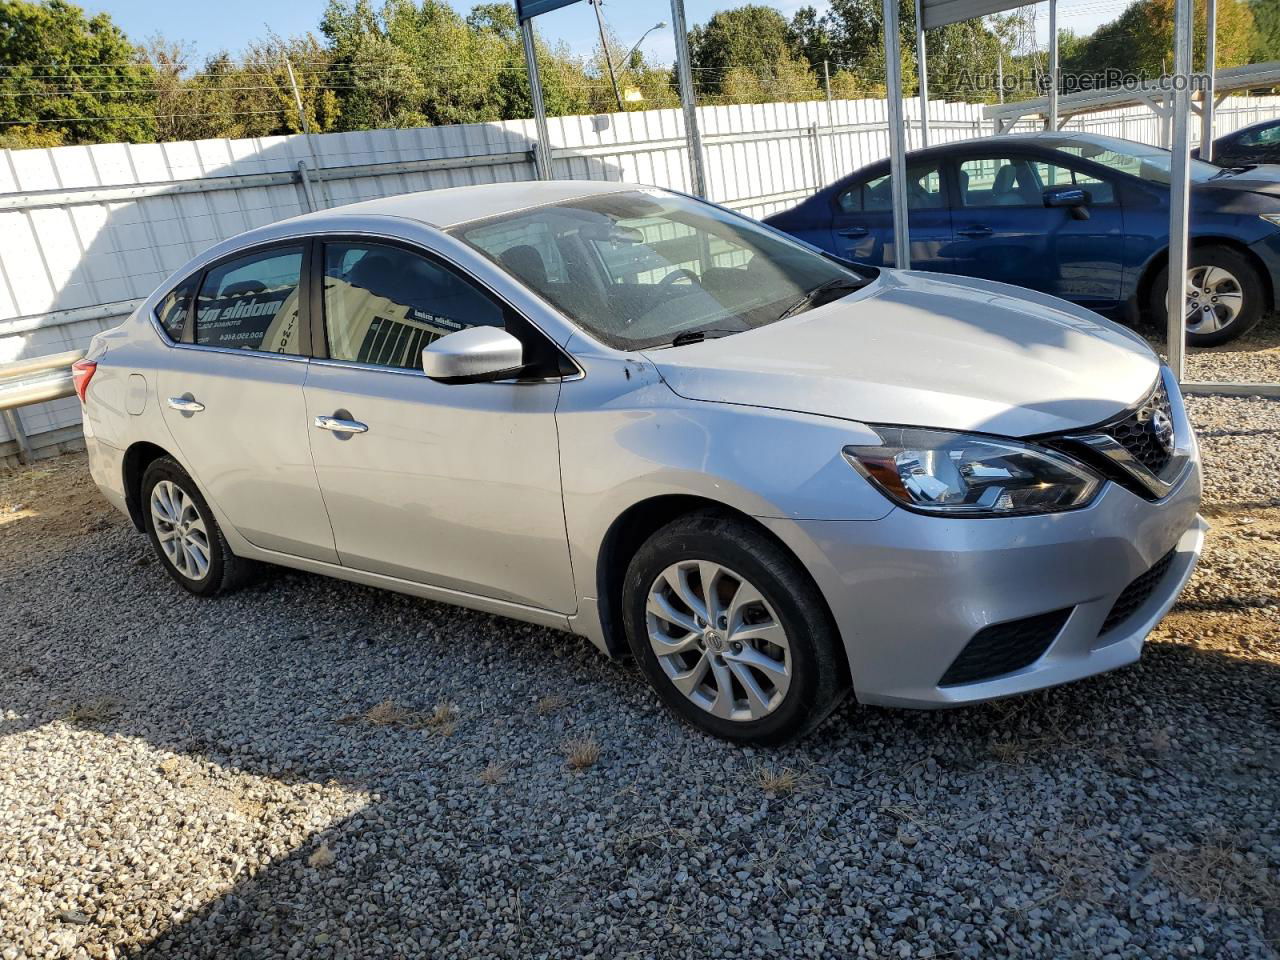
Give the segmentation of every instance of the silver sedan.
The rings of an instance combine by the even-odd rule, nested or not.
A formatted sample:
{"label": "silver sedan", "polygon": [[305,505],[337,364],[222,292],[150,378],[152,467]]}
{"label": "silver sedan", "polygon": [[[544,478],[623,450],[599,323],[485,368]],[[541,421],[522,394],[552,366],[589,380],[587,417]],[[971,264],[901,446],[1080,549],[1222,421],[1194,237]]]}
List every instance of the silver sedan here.
{"label": "silver sedan", "polygon": [[859,702],[930,708],[986,700],[1074,680],[1132,662],[1190,575],[1202,545],[1199,456],[1176,383],[1141,339],[1078,306],[986,281],[855,267],[717,206],[659,189],[613,183],[551,182],[466,187],[364,202],[273,224],[220,244],[183,267],[120,326],[97,336],[76,371],[92,472],[103,493],[149,536],[168,574],[187,591],[207,597],[246,582],[263,561],[487,611],[582,634],[611,656],[633,655],[663,701],[693,724],[724,738],[773,744],[814,728],[851,689]]}

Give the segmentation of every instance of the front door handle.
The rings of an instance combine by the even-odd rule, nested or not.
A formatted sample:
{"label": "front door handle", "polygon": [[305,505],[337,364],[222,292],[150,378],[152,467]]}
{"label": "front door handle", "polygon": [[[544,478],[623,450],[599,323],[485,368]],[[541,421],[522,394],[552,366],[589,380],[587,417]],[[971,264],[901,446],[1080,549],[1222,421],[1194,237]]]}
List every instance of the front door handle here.
{"label": "front door handle", "polygon": [[991,227],[983,225],[976,225],[956,231],[962,236],[974,238],[988,237],[992,235],[994,231]]}
{"label": "front door handle", "polygon": [[167,401],[168,405],[173,409],[186,413],[196,413],[205,410],[205,405],[189,397],[183,396],[169,397]]}
{"label": "front door handle", "polygon": [[853,238],[866,237],[869,232],[868,228],[864,226],[856,226],[841,229],[837,231],[837,235],[847,238]]}
{"label": "front door handle", "polygon": [[353,420],[321,415],[315,418],[314,427],[340,434],[362,434],[367,432],[369,428],[366,424]]}

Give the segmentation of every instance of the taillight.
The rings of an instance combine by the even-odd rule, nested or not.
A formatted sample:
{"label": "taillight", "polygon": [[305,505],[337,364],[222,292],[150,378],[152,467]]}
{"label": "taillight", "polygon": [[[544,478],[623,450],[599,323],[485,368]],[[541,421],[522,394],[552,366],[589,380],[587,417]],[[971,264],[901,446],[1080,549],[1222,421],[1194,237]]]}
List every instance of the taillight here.
{"label": "taillight", "polygon": [[97,368],[97,361],[81,359],[72,364],[72,375],[74,389],[83,405],[86,401],[86,392],[91,379]]}

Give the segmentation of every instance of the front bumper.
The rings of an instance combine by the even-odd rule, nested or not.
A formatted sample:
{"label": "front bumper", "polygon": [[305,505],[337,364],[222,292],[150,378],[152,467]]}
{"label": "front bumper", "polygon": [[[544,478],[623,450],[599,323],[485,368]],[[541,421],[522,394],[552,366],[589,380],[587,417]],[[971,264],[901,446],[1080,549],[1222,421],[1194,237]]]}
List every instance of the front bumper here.
{"label": "front bumper", "polygon": [[1280,305],[1280,231],[1276,231],[1249,245],[1249,249],[1262,261],[1269,276],[1271,295],[1269,306],[1272,310]]}
{"label": "front bumper", "polygon": [[[1085,509],[1039,517],[950,519],[896,510],[877,521],[763,521],[792,548],[813,575],[832,610],[845,645],[856,696],[863,703],[929,708],[978,702],[1052,686],[1120,667],[1138,659],[1147,634],[1171,607],[1194,569],[1208,527],[1199,516],[1200,464],[1194,456],[1178,483],[1165,499],[1152,503],[1112,483]],[[977,632],[988,626],[1069,609],[1069,617],[1042,655],[1025,667],[977,682],[940,686],[944,674]],[[1100,629],[1124,589],[1172,551],[1172,559],[1152,590],[1124,621],[1100,636]]]}

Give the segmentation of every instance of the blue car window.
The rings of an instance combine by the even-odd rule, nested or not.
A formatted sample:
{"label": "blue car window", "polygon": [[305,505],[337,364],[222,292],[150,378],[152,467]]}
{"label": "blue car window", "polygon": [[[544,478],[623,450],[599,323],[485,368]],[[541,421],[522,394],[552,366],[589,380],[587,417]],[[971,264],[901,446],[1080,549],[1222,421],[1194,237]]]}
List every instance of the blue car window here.
{"label": "blue car window", "polygon": [[1075,170],[1059,165],[1036,160],[1033,165],[1043,188],[1054,186],[1072,185],[1081,187],[1089,191],[1094,205],[1115,203],[1114,188],[1111,183],[1086,172]]}
{"label": "blue car window", "polygon": [[1005,157],[969,158],[959,165],[959,179],[963,204],[967,207],[1012,206],[1042,206],[1042,190],[1031,162],[1025,159]]}
{"label": "blue car window", "polygon": [[1260,129],[1247,132],[1239,136],[1238,143],[1244,146],[1268,146],[1280,144],[1280,125]]}
{"label": "blue car window", "polygon": [[1111,184],[1092,175],[1050,162],[1009,157],[970,158],[961,163],[958,172],[962,202],[965,207],[1013,206],[1042,208],[1044,188],[1060,186],[1080,186],[1090,191],[1094,204],[1114,203],[1114,189]]}
{"label": "blue car window", "polygon": [[[887,211],[892,210],[892,195],[891,176],[885,175],[850,187],[837,196],[837,204],[844,213]],[[945,205],[940,168],[940,164],[913,166],[907,170],[908,209],[942,209]]]}

